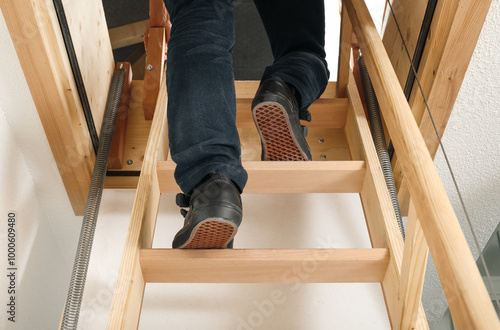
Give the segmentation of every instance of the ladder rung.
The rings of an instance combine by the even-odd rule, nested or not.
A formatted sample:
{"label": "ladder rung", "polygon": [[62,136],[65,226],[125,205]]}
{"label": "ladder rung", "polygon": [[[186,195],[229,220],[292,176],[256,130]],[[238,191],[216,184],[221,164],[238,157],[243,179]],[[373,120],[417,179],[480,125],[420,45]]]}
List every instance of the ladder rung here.
{"label": "ladder rung", "polygon": [[379,249],[306,249],[300,250],[278,249],[263,249],[203,250],[153,249],[141,249],[140,256],[140,262],[145,282],[150,283],[299,283],[367,283],[382,282],[390,259],[389,249],[377,248]]}
{"label": "ladder rung", "polygon": [[[322,161],[300,162],[273,162],[249,161],[242,164],[247,171],[249,178],[247,185],[245,188],[245,193],[358,193],[361,191],[365,174],[366,168],[364,161]],[[159,184],[161,193],[172,192],[178,192],[179,188],[175,182],[173,173],[176,165],[171,160],[159,162],[157,166]]]}

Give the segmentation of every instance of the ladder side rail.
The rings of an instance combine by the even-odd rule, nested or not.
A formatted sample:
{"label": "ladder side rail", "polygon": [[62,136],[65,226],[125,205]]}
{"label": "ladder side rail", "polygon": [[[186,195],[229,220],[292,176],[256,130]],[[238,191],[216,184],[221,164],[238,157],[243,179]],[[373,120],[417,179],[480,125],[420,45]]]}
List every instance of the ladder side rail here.
{"label": "ladder side rail", "polygon": [[414,207],[413,203],[410,203],[407,228],[407,233],[404,247],[402,271],[401,270],[400,299],[401,319],[399,329],[421,329],[427,325],[425,314],[421,317],[418,313],[418,309],[421,304],[421,300],[428,254],[428,245]]}
{"label": "ladder side rail", "polygon": [[452,207],[444,189],[425,143],[401,88],[381,40],[363,0],[343,0],[362,52],[380,104],[382,113],[401,163],[404,175],[407,179],[410,192],[435,264],[454,320],[459,329],[500,329],[500,323]]}
{"label": "ladder side rail", "polygon": [[[401,319],[400,296],[399,286],[401,279],[401,272],[403,253],[403,242],[397,224],[396,218],[371,135],[369,126],[354,77],[351,71],[347,91],[350,106],[345,131],[353,160],[366,160],[366,173],[362,190],[360,194],[362,204],[372,245],[375,248],[389,248],[391,258],[384,278],[381,283],[389,318],[393,329],[398,327]],[[419,329],[429,329],[421,303],[418,309],[418,319],[424,321]]]}
{"label": "ladder side rail", "polygon": [[337,90],[337,97],[342,98],[346,97],[346,91],[349,80],[350,65],[351,57],[351,49],[353,29],[351,24],[347,13],[344,6],[342,6],[341,17],[341,27],[340,36],[339,53],[338,70],[336,90]]}
{"label": "ladder side rail", "polygon": [[158,98],[152,125],[147,144],[131,217],[118,277],[113,296],[110,312],[108,319],[107,329],[128,329],[138,327],[145,286],[145,282],[139,260],[140,248],[151,248],[161,193],[159,187],[156,170],[156,161],[166,159],[168,152],[166,109],[167,100],[166,83],[164,73]]}

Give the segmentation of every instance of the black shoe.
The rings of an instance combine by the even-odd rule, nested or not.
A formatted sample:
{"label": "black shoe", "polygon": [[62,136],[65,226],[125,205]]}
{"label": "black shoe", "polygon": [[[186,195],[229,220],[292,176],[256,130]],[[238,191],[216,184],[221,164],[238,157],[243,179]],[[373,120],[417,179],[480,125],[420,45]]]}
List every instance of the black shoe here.
{"label": "black shoe", "polygon": [[252,102],[252,115],[260,136],[262,145],[262,160],[281,161],[307,161],[312,159],[310,149],[305,138],[307,131],[305,127],[301,126],[299,118],[299,111],[297,101],[293,91],[287,84],[277,77],[271,77],[262,82]]}
{"label": "black shoe", "polygon": [[176,235],[172,244],[173,248],[196,249],[215,249],[232,248],[232,241],[242,220],[242,206],[240,193],[231,180],[224,175],[220,174],[213,174],[205,181],[195,188],[191,196],[182,194],[178,194],[176,200],[177,204],[181,207],[189,207],[189,212],[181,208],[181,213],[185,217],[184,226]]}

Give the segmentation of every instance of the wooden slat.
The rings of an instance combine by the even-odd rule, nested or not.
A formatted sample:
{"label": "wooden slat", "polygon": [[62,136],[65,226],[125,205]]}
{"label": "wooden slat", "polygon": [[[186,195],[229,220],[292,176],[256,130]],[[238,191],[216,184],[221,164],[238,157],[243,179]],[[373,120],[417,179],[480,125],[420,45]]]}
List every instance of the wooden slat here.
{"label": "wooden slat", "polygon": [[135,44],[144,42],[144,35],[149,19],[148,19],[109,29],[109,35],[112,49],[116,49],[128,46]]}
{"label": "wooden slat", "polygon": [[357,37],[389,131],[403,168],[429,247],[444,289],[451,312],[458,326],[464,329],[500,329],[500,323],[489,297],[459,224],[443,187],[421,134],[399,84],[381,40],[363,0],[344,0],[352,25]]}
{"label": "wooden slat", "polygon": [[150,28],[146,58],[144,77],[143,108],[146,120],[151,120],[153,117],[160,88],[161,82],[164,69],[165,40],[166,36],[164,28]]}
{"label": "wooden slat", "polygon": [[351,55],[351,46],[353,30],[347,14],[344,7],[342,7],[341,22],[341,29],[339,49],[338,73],[337,80],[337,97],[342,98],[346,97],[346,90],[349,78],[350,65]]}
{"label": "wooden slat", "polygon": [[420,329],[429,328],[424,315],[419,315],[418,311],[421,304],[421,300],[428,254],[428,246],[414,208],[411,204],[408,220],[401,275],[401,293],[400,298],[401,314],[400,329]]}
{"label": "wooden slat", "polygon": [[299,282],[304,283],[356,283],[379,282],[383,279],[389,260],[389,253],[387,249],[339,249],[335,250],[321,249],[299,250],[205,250],[151,249],[142,249],[140,255],[141,266],[145,281],[149,283],[291,283]]}
{"label": "wooden slat", "polygon": [[[363,181],[365,173],[365,163],[361,161],[301,162],[269,162],[257,161],[255,162],[243,162],[243,167],[247,170],[249,178],[245,190],[246,193],[355,193],[361,191]],[[159,162],[157,168],[161,192],[178,192],[180,189],[174,181],[173,172],[176,164],[171,161],[164,162]]]}
{"label": "wooden slat", "polygon": [[136,194],[127,236],[125,244],[108,320],[107,329],[128,329],[137,328],[145,285],[139,261],[139,253],[141,248],[148,248],[152,247],[152,242],[159,204],[160,194],[155,168],[157,159],[165,159],[168,152],[166,121],[166,112],[167,96],[165,84],[163,80],[151,129],[147,145]]}
{"label": "wooden slat", "polygon": [[[345,125],[346,114],[347,114],[348,103],[347,99],[331,98],[320,98],[313,103],[309,108],[312,118],[312,122],[304,124],[308,127],[322,127],[343,128]],[[252,99],[248,98],[237,98],[237,116],[236,121],[237,127],[255,127],[251,113],[251,105]]]}
{"label": "wooden slat", "polygon": [[[249,80],[241,80],[239,81],[235,81],[236,95],[236,99],[253,99],[261,81]],[[319,99],[332,99],[336,98],[336,82],[329,82],[324,92]]]}
{"label": "wooden slat", "polygon": [[131,64],[126,62],[118,62],[116,65],[116,69],[122,69],[125,73],[125,80],[123,85],[120,103],[116,121],[108,163],[108,169],[121,169],[123,165],[124,157],[125,142],[129,110],[130,95],[132,82],[132,75]]}
{"label": "wooden slat", "polygon": [[[0,7],[15,48],[35,105],[71,204],[76,215],[83,215],[89,188],[95,155],[90,139],[67,54],[65,49],[52,1],[38,1],[20,0],[18,1],[0,1]],[[109,80],[106,89],[100,92],[106,94],[109,87]]]}

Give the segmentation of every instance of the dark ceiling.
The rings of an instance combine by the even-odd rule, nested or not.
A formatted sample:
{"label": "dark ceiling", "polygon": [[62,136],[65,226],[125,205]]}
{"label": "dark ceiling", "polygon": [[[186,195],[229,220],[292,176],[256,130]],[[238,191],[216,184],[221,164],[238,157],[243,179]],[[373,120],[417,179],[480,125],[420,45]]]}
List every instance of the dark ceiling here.
{"label": "dark ceiling", "polygon": [[[262,74],[266,66],[271,64],[273,59],[264,29],[252,0],[240,0],[234,2],[235,6],[235,11],[236,41],[233,53],[233,66],[236,80],[260,80]],[[103,0],[103,4],[107,21],[108,28],[112,28],[143,20],[149,17],[149,0]],[[143,45],[137,44],[114,51],[115,61],[125,61],[136,50]]]}

